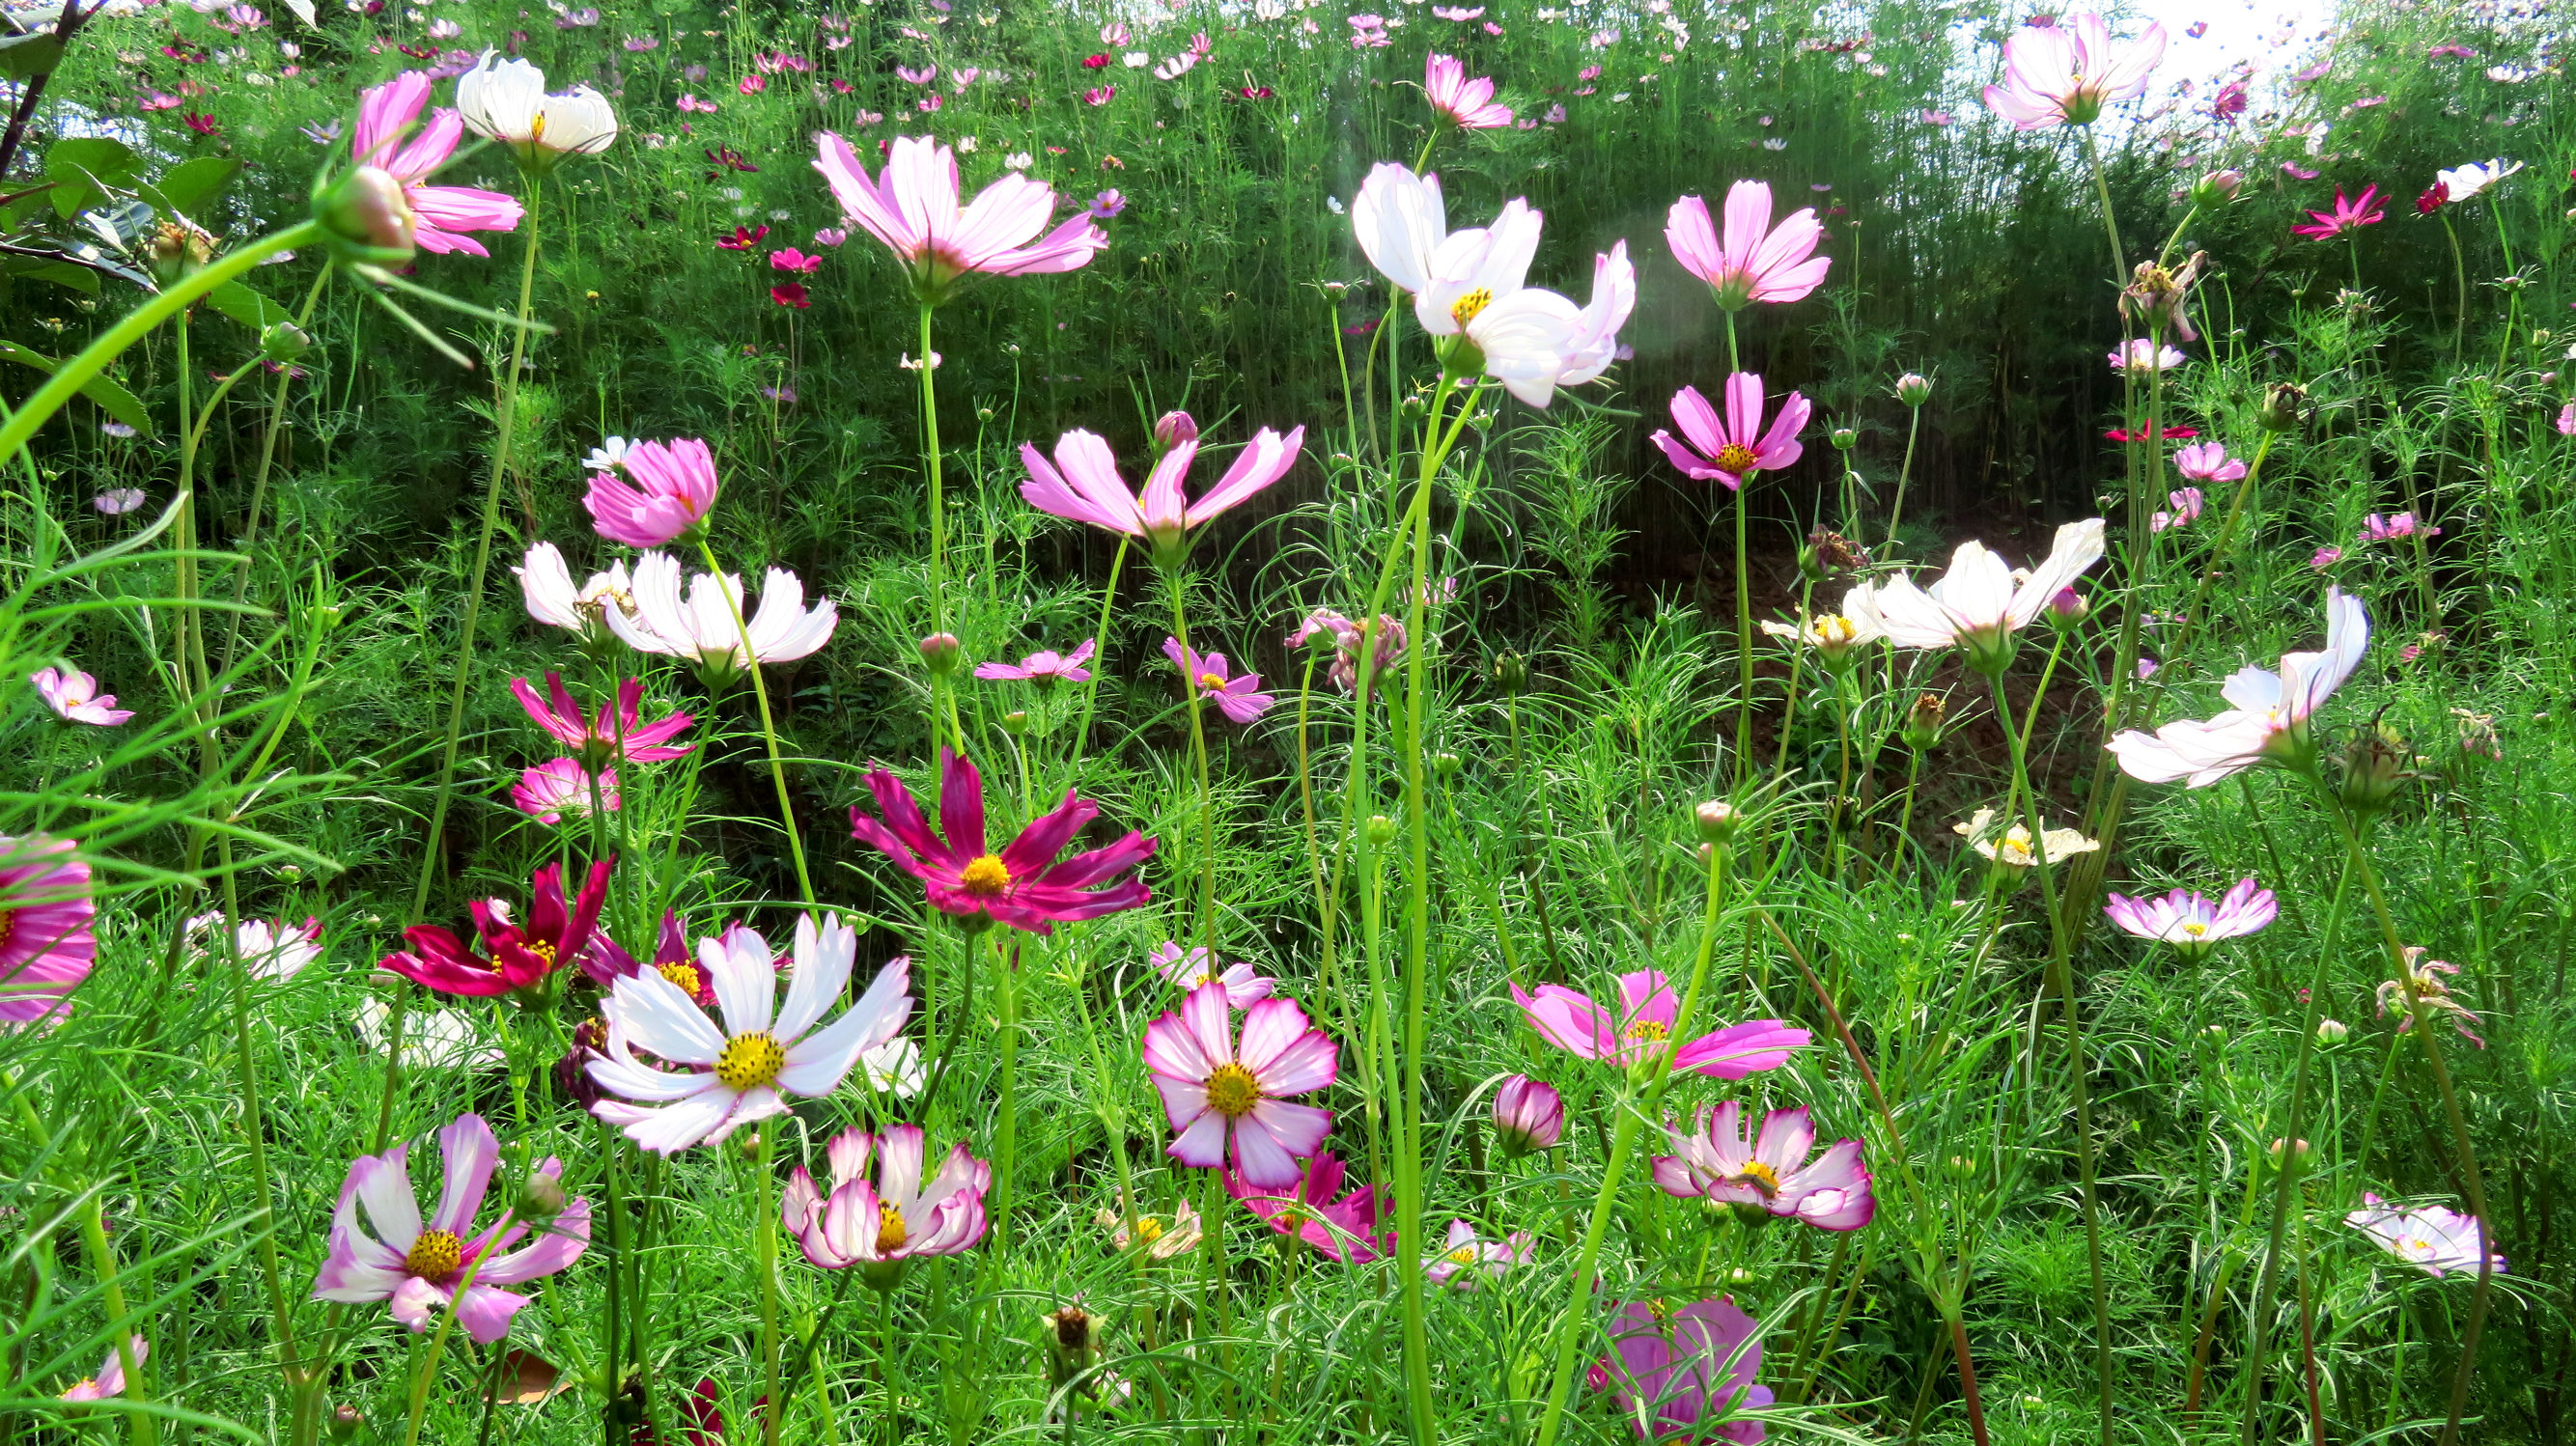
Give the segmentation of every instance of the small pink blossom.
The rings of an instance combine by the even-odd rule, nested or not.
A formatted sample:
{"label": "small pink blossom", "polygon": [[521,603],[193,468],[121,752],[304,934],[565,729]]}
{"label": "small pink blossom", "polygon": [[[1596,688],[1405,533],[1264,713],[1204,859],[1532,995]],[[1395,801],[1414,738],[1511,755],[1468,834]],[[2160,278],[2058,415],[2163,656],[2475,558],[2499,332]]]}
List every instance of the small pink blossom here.
{"label": "small pink blossom", "polygon": [[98,693],[98,681],[89,674],[66,666],[41,668],[29,677],[40,696],[57,715],[66,721],[104,727],[121,725],[135,716],[134,711],[115,708],[116,695]]}
{"label": "small pink blossom", "polygon": [[1275,704],[1276,698],[1259,692],[1260,675],[1250,673],[1230,675],[1227,660],[1222,653],[1198,654],[1184,647],[1177,638],[1167,637],[1162,651],[1182,673],[1188,690],[1211,701],[1228,720],[1240,725],[1251,724]]}

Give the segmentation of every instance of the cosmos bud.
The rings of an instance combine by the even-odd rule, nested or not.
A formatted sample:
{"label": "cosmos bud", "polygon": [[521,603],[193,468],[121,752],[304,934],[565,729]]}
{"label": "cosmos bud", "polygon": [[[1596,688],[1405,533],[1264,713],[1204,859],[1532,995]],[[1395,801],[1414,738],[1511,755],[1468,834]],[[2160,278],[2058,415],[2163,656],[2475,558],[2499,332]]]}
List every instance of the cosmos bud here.
{"label": "cosmos bud", "polygon": [[1381,814],[1370,816],[1365,825],[1365,834],[1372,847],[1383,848],[1394,841],[1397,831],[1395,821],[1389,817]]}
{"label": "cosmos bud", "polygon": [[919,652],[932,675],[944,677],[953,672],[957,666],[961,655],[961,644],[954,634],[940,632],[922,638],[918,645]]}
{"label": "cosmos bud", "polygon": [[1525,660],[1517,652],[1507,651],[1496,657],[1493,666],[1493,675],[1496,682],[1508,694],[1516,696],[1525,691],[1528,681],[1528,670]]}
{"label": "cosmos bud", "polygon": [[2343,757],[2344,772],[2341,796],[2346,807],[2357,813],[2373,813],[2385,808],[2405,781],[2412,777],[2412,756],[2402,736],[2383,723],[2374,722],[2348,745]]}
{"label": "cosmos bud", "polygon": [[2090,613],[2089,603],[2070,585],[2052,597],[2047,605],[2047,617],[2052,626],[2062,629],[2072,629],[2086,620]]}
{"label": "cosmos bud", "polygon": [[2301,407],[2305,396],[2304,390],[2296,385],[2282,383],[2271,387],[2267,393],[2260,414],[2261,423],[2268,431],[2283,432],[2295,430],[2299,424]]}
{"label": "cosmos bud", "polygon": [[400,182],[380,167],[360,166],[315,191],[312,210],[336,245],[349,259],[379,266],[398,266],[408,261],[415,251],[416,219]]}
{"label": "cosmos bud", "polygon": [[312,347],[312,337],[293,323],[283,320],[268,324],[260,333],[260,347],[264,359],[279,366],[291,364]]}
{"label": "cosmos bud", "polygon": [[2193,186],[2191,194],[2193,203],[2204,208],[2213,208],[2225,205],[2237,199],[2245,178],[2239,170],[2225,169],[2204,174]]}
{"label": "cosmos bud", "polygon": [[2349,1027],[2340,1021],[2328,1018],[2320,1021],[2316,1030],[2317,1037],[2320,1043],[2328,1045],[2339,1044],[2349,1036]]}
{"label": "cosmos bud", "polygon": [[1740,813],[1729,803],[1722,800],[1710,800],[1697,805],[1694,814],[1695,822],[1701,839],[1712,844],[1724,842],[1734,835],[1741,822]]}
{"label": "cosmos bud", "polygon": [[1186,411],[1174,410],[1163,415],[1154,425],[1152,437],[1154,451],[1158,456],[1182,444],[1196,442],[1199,437],[1199,430],[1193,418]]}
{"label": "cosmos bud", "polygon": [[1828,436],[1835,449],[1847,452],[1856,446],[1857,434],[1855,429],[1847,426],[1835,428]]}
{"label": "cosmos bud", "polygon": [[365,1426],[366,1420],[362,1413],[353,1406],[343,1403],[334,1407],[331,1412],[329,1426],[331,1437],[336,1442],[347,1442],[355,1439]]}
{"label": "cosmos bud", "polygon": [[1920,694],[1909,712],[1902,730],[1903,740],[1908,748],[1918,753],[1928,751],[1939,739],[1946,716],[1946,702],[1940,695],[1926,692]]}
{"label": "cosmos bud", "polygon": [[1933,388],[1932,380],[1918,373],[1909,372],[1901,376],[1896,382],[1894,391],[1897,399],[1910,407],[1919,408],[1927,402]]}
{"label": "cosmos bud", "polygon": [[1561,1095],[1550,1085],[1516,1074],[1505,1081],[1495,1096],[1492,1113],[1497,1143],[1507,1156],[1518,1158],[1553,1147],[1562,1136],[1566,1116]]}
{"label": "cosmos bud", "polygon": [[552,1174],[541,1173],[530,1176],[523,1185],[512,1210],[524,1222],[536,1225],[550,1222],[563,1212],[567,1205],[566,1194],[558,1178]]}

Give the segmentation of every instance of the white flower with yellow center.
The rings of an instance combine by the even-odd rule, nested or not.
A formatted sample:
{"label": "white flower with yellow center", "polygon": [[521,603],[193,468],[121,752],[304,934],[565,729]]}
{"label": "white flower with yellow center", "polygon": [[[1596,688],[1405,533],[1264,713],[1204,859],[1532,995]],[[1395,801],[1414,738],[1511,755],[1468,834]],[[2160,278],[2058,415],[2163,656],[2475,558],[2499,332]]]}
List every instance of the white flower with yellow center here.
{"label": "white flower with yellow center", "polygon": [[457,113],[469,130],[510,147],[525,169],[548,171],[565,156],[596,154],[610,147],[618,133],[618,121],[609,100],[585,84],[564,93],[548,94],[543,71],[523,60],[500,60],[496,51],[487,50],[474,67],[457,80]]}

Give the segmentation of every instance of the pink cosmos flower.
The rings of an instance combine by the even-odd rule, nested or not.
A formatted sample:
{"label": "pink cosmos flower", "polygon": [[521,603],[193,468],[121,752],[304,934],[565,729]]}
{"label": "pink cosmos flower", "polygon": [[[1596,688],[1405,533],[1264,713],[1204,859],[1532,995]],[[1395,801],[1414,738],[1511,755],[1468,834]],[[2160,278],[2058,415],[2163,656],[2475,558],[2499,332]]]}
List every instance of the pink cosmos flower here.
{"label": "pink cosmos flower", "polygon": [[1929,649],[1957,646],[1967,651],[1973,664],[1997,667],[2009,659],[2016,633],[2036,619],[2041,610],[2103,556],[2105,522],[2098,518],[2062,525],[2054,535],[2050,554],[2026,574],[2019,574],[1980,542],[1970,541],[1957,548],[1943,577],[1926,590],[1904,573],[1846,597],[1846,612],[1858,606],[1896,648]]}
{"label": "pink cosmos flower", "polygon": [[2277,916],[2277,899],[2251,876],[2240,881],[2218,903],[2189,890],[2175,889],[2161,899],[2133,898],[2110,892],[2104,912],[2117,927],[2138,937],[2165,943],[2187,959],[2200,959],[2224,939],[2249,935],[2267,927]]}
{"label": "pink cosmos flower", "polygon": [[398,183],[411,210],[414,241],[420,249],[436,253],[461,252],[480,257],[490,253],[463,232],[515,230],[524,212],[520,202],[505,194],[472,188],[422,184],[448,161],[463,135],[463,123],[456,110],[436,109],[427,125],[405,145],[402,139],[428,100],[433,80],[423,72],[407,72],[362,93],[360,117],[352,133],[352,156],[359,166],[383,169]]}
{"label": "pink cosmos flower", "polygon": [[1753,1320],[1724,1297],[1669,1310],[1661,1301],[1628,1303],[1606,1323],[1616,1354],[1597,1369],[1605,1384],[1613,1386],[1620,1414],[1635,1423],[1641,1412],[1650,1425],[1639,1427],[1641,1439],[1661,1441],[1724,1441],[1750,1446],[1766,1439],[1761,1419],[1737,1413],[1767,1409],[1774,1400],[1772,1390],[1754,1383],[1762,1358]]}
{"label": "pink cosmos flower", "polygon": [[438,925],[416,925],[404,930],[409,950],[392,953],[377,966],[437,992],[468,997],[489,997],[541,988],[553,973],[580,958],[589,947],[614,859],[593,863],[578,896],[568,905],[562,884],[564,863],[548,863],[532,875],[532,906],[525,926],[512,921],[510,907],[502,900],[475,900],[469,905],[481,941],[490,951],[489,958],[475,955],[454,933]]}
{"label": "pink cosmos flower", "polygon": [[1069,655],[1043,649],[1025,657],[1019,664],[991,663],[980,664],[974,670],[974,677],[990,681],[1027,681],[1047,690],[1059,682],[1088,682],[1093,675],[1082,665],[1092,657],[1096,645],[1094,640],[1087,640]]}
{"label": "pink cosmos flower", "polygon": [[1258,974],[1250,964],[1238,962],[1219,969],[1209,949],[1195,946],[1185,952],[1177,942],[1167,941],[1148,958],[1158,975],[1187,992],[1212,983],[1223,989],[1230,1007],[1238,1010],[1272,996],[1277,987],[1277,979]]}
{"label": "pink cosmos flower", "polygon": [[[62,1393],[59,1398],[66,1402],[83,1402],[96,1401],[122,1395],[126,1385],[124,1353],[112,1346],[98,1371],[93,1376],[83,1379]],[[148,1357],[148,1344],[140,1334],[129,1336],[128,1347],[138,1368]]]}
{"label": "pink cosmos flower", "polygon": [[1193,503],[1187,499],[1182,484],[1201,444],[1196,438],[1174,445],[1156,461],[1140,494],[1129,492],[1106,440],[1084,429],[1065,432],[1056,445],[1053,464],[1033,444],[1023,443],[1020,456],[1029,475],[1021,484],[1022,497],[1037,510],[1151,542],[1161,563],[1175,566],[1186,559],[1192,532],[1275,483],[1294,466],[1302,446],[1302,425],[1283,436],[1269,427],[1259,430],[1214,487]]}
{"label": "pink cosmos flower", "polygon": [[1528,1231],[1514,1231],[1503,1241],[1482,1241],[1471,1223],[1462,1219],[1451,1220],[1442,1250],[1424,1260],[1425,1271],[1432,1283],[1463,1291],[1474,1291],[1480,1282],[1478,1266],[1484,1275],[1499,1278],[1515,1265],[1526,1264],[1533,1256],[1533,1238]]}
{"label": "pink cosmos flower", "polygon": [[2250,666],[2227,678],[2221,693],[2232,708],[2206,721],[2182,720],[2164,725],[2152,735],[2136,730],[2120,733],[2108,745],[2127,775],[2150,784],[2184,780],[2199,789],[2267,761],[2303,768],[2312,765],[2311,716],[2358,667],[2368,647],[2368,616],[2360,600],[2330,588],[2326,602],[2327,634],[2323,652],[2285,654],[2278,673]]}
{"label": "pink cosmos flower", "polygon": [[[2199,487],[2188,487],[2169,493],[2170,511],[2158,510],[2151,516],[2150,523],[2151,531],[2159,532],[2188,525],[2202,515],[2206,496]],[[2235,464],[2239,475],[2244,471],[2243,463]]]}
{"label": "pink cosmos flower", "polygon": [[134,711],[115,708],[116,695],[100,695],[97,680],[87,673],[67,667],[46,667],[30,675],[30,680],[43,700],[58,716],[67,721],[103,727],[120,725],[135,716]]}
{"label": "pink cosmos flower", "polygon": [[1508,1077],[1498,1089],[1491,1109],[1498,1142],[1509,1155],[1518,1156],[1553,1147],[1561,1137],[1566,1117],[1562,1097],[1552,1086],[1519,1074]]}
{"label": "pink cosmos flower", "polygon": [[1340,1264],[1366,1264],[1394,1253],[1398,1234],[1391,1224],[1382,1232],[1378,1228],[1392,1207],[1372,1186],[1361,1186],[1338,1199],[1333,1198],[1346,1178],[1346,1165],[1328,1150],[1317,1153],[1290,1186],[1266,1187],[1251,1183],[1232,1169],[1223,1178],[1228,1192],[1280,1234],[1292,1236]]}
{"label": "pink cosmos flower", "polygon": [[1033,821],[998,853],[988,851],[980,775],[972,763],[943,746],[941,750],[941,824],[945,839],[931,831],[911,793],[889,770],[872,770],[866,777],[884,822],[851,809],[852,832],[924,883],[929,904],[978,928],[988,919],[1028,932],[1050,934],[1053,922],[1096,918],[1148,903],[1152,891],[1141,878],[1127,877],[1155,852],[1157,843],[1132,830],[1112,844],[1059,861],[1061,851],[1099,812],[1098,805],[1068,790],[1057,808]]}
{"label": "pink cosmos flower", "polygon": [[616,813],[623,807],[616,770],[610,768],[598,774],[595,799],[592,775],[577,758],[561,757],[525,769],[511,788],[511,802],[518,811],[546,826],[559,825],[567,815],[586,818],[596,802],[603,812]]}
{"label": "pink cosmos flower", "polygon": [[829,248],[836,248],[844,244],[848,238],[847,229],[836,227],[819,228],[814,234],[814,240],[817,245]]}
{"label": "pink cosmos flower", "polygon": [[2359,197],[2348,199],[2342,187],[2337,186],[2332,212],[2309,210],[2312,222],[2293,226],[2292,233],[2321,240],[2331,239],[2366,225],[2380,223],[2384,218],[2384,203],[2374,182]]}
{"label": "pink cosmos flower", "polygon": [[[406,1165],[408,1145],[354,1161],[343,1184],[330,1233],[328,1251],[310,1298],[348,1304],[388,1301],[394,1318],[416,1334],[429,1328],[441,1308],[453,1305],[457,1321],[475,1342],[488,1345],[501,1339],[528,1298],[504,1288],[563,1271],[587,1250],[590,1204],[576,1197],[523,1249],[508,1249],[530,1232],[509,1213],[480,1233],[471,1230],[501,1156],[497,1140],[481,1116],[468,1113],[438,1132],[444,1180],[436,1208],[424,1218]],[[559,1178],[561,1161],[549,1156],[535,1167],[537,1176]],[[458,1290],[470,1270],[473,1282]]]}
{"label": "pink cosmos flower", "polygon": [[1228,662],[1222,653],[1195,654],[1175,639],[1168,636],[1162,650],[1181,672],[1187,686],[1216,705],[1228,720],[1240,725],[1249,725],[1275,704],[1275,697],[1258,692],[1260,675],[1249,673],[1230,676]]}
{"label": "pink cosmos flower", "polygon": [[[988,1222],[984,1199],[993,1179],[988,1164],[971,1156],[964,1141],[957,1143],[925,1182],[926,1134],[918,1125],[895,1125],[879,1136],[856,1129],[844,1130],[827,1145],[830,1189],[821,1190],[801,1163],[793,1170],[782,1199],[782,1224],[800,1243],[809,1262],[826,1270],[862,1266],[874,1284],[891,1279],[912,1258],[962,1253],[983,1238]],[[878,1164],[875,1181],[867,1178],[871,1154]]]}
{"label": "pink cosmos flower", "polygon": [[1431,105],[1442,117],[1464,129],[1499,128],[1511,124],[1514,112],[1509,108],[1492,102],[1496,83],[1490,78],[1467,78],[1462,61],[1450,56],[1434,53],[1427,56],[1424,89]]}
{"label": "pink cosmos flower", "polygon": [[146,496],[142,489],[135,488],[109,489],[93,498],[93,507],[103,514],[113,516],[133,512],[145,502]]}
{"label": "pink cosmos flower", "polygon": [[2107,354],[2111,368],[2115,371],[2135,370],[2153,372],[2180,367],[2188,362],[2187,355],[2170,346],[2160,346],[2151,339],[2139,338],[2127,342],[2123,348]]}
{"label": "pink cosmos flower", "polygon": [[[1621,1010],[1614,1016],[1585,995],[1559,985],[1544,984],[1532,995],[1513,985],[1512,994],[1534,1028],[1551,1043],[1580,1058],[1630,1066],[1665,1051],[1676,1020],[1678,1000],[1664,974],[1647,969],[1620,975]],[[1756,1019],[1721,1029],[1682,1044],[1672,1056],[1671,1069],[1733,1080],[1785,1064],[1791,1051],[1808,1045],[1810,1033],[1775,1019]]]}
{"label": "pink cosmos flower", "polygon": [[2339,547],[2329,545],[2318,548],[2312,556],[2310,566],[2315,570],[2322,571],[2341,561],[2343,554]]}
{"label": "pink cosmos flower", "polygon": [[672,745],[667,742],[692,726],[692,715],[678,712],[647,724],[639,717],[643,686],[640,679],[626,679],[620,684],[614,719],[609,703],[601,703],[594,714],[586,714],[564,687],[559,673],[549,670],[545,675],[547,696],[543,699],[525,677],[512,680],[512,692],[532,720],[551,737],[595,762],[607,761],[656,762],[685,757],[695,745]]}
{"label": "pink cosmos flower", "polygon": [[[247,919],[232,929],[232,951],[252,979],[281,982],[290,980],[323,956],[319,941],[323,930],[318,917],[310,916],[299,925],[283,919]],[[208,946],[225,931],[226,919],[221,912],[192,916],[184,928],[199,955],[222,955],[221,945]]]}
{"label": "pink cosmos flower", "polygon": [[811,275],[817,272],[824,259],[818,255],[811,255],[791,247],[782,249],[770,255],[770,264],[774,270],[802,275]]}
{"label": "pink cosmos flower", "polygon": [[2203,442],[2179,449],[2174,458],[2175,469],[2187,478],[2206,483],[2230,482],[2240,480],[2247,474],[2248,466],[2244,461],[2230,458],[2223,444],[2215,442]]}
{"label": "pink cosmos flower", "polygon": [[1775,1217],[1795,1219],[1826,1230],[1854,1230],[1868,1224],[1874,1213],[1871,1176],[1864,1163],[1861,1140],[1839,1140],[1811,1165],[1807,1160],[1817,1138],[1806,1107],[1768,1111],[1755,1139],[1740,1103],[1730,1100],[1718,1104],[1694,1130],[1667,1125],[1666,1132],[1677,1155],[1654,1158],[1653,1173],[1657,1184],[1669,1195],[1757,1207]]}
{"label": "pink cosmos flower", "polygon": [[[2442,976],[2458,976],[2459,967],[2440,960],[2426,960],[2427,948],[2411,945],[2405,947],[2403,968],[2407,979],[2384,981],[2377,987],[2375,1017],[2386,1017],[2394,1006],[2397,1016],[2396,1028],[2401,1035],[2413,1029],[2418,1009],[2427,1017],[2447,1018],[2460,1035],[2483,1049],[2486,1042],[2470,1028],[2480,1017],[2451,995]],[[2411,984],[2412,1001],[2407,998]]]}
{"label": "pink cosmos flower", "polygon": [[1295,1001],[1276,997],[1254,1001],[1245,1012],[1239,1047],[1224,984],[1210,982],[1192,990],[1179,1008],[1150,1021],[1143,1036],[1143,1057],[1176,1136],[1164,1153],[1184,1166],[1215,1169],[1232,1159],[1234,1173],[1254,1188],[1283,1189],[1300,1183],[1298,1160],[1315,1156],[1332,1124],[1329,1110],[1287,1102],[1287,1098],[1329,1088],[1337,1075],[1337,1046],[1316,1028]]}
{"label": "pink cosmos flower", "polygon": [[2149,23],[2134,43],[2115,47],[2102,16],[2090,12],[2072,16],[2072,31],[2051,24],[2018,29],[2004,45],[2005,71],[2003,83],[1984,87],[1981,98],[1988,107],[2022,131],[2096,121],[2106,105],[2141,95],[2167,44],[2161,25]]}
{"label": "pink cosmos flower", "polygon": [[2569,401],[2558,413],[2554,422],[2555,430],[2562,435],[2576,436],[2576,401]]}
{"label": "pink cosmos flower", "polygon": [[1760,375],[1736,371],[1725,383],[1726,412],[1723,419],[1696,389],[1685,385],[1671,400],[1671,415],[1688,443],[1676,440],[1669,431],[1659,430],[1651,439],[1680,471],[1696,480],[1716,480],[1730,490],[1740,490],[1751,473],[1784,469],[1804,454],[1797,436],[1809,420],[1812,406],[1798,391],[1789,393],[1767,431],[1763,430],[1764,388]]}
{"label": "pink cosmos flower", "polygon": [[1832,258],[1813,255],[1824,231],[1812,208],[1801,208],[1772,227],[1773,197],[1766,182],[1742,179],[1731,186],[1724,205],[1724,234],[1721,242],[1703,199],[1695,195],[1682,197],[1669,208],[1665,235],[1677,262],[1714,289],[1719,305],[1733,311],[1755,302],[1788,303],[1804,299],[1824,281]]}
{"label": "pink cosmos flower", "polygon": [[872,180],[846,141],[828,131],[820,137],[817,167],[846,215],[896,254],[918,298],[932,305],[944,300],[955,283],[967,275],[1021,275],[1065,272],[1081,268],[1107,243],[1106,234],[1085,214],[1074,215],[1040,239],[1057,201],[1051,187],[1017,170],[1008,171],[961,210],[955,152],[927,137],[898,136],[891,142],[881,176]]}
{"label": "pink cosmos flower", "polygon": [[720,488],[710,448],[699,438],[679,438],[666,443],[646,440],[628,443],[615,469],[593,472],[583,503],[603,538],[648,549],[691,536],[703,526]]}
{"label": "pink cosmos flower", "polygon": [[91,895],[92,869],[73,855],[74,843],[41,835],[0,836],[0,1026],[18,1026],[55,1016],[67,1008],[69,996],[87,977],[95,963],[95,903]]}
{"label": "pink cosmos flower", "polygon": [[2475,1218],[2437,1205],[2414,1211],[2395,1209],[2374,1193],[2364,1193],[2363,1207],[2346,1214],[2346,1224],[2367,1236],[2397,1259],[2418,1267],[2437,1278],[2452,1270],[2476,1274],[2483,1266],[2495,1273],[2504,1273],[2508,1267],[2503,1257],[2489,1253],[2483,1225]]}
{"label": "pink cosmos flower", "polygon": [[2440,535],[2442,531],[2439,527],[2422,525],[2412,512],[2402,512],[2384,519],[2376,513],[2366,515],[2357,539],[2362,542],[2385,541],[2405,538],[2421,533],[2427,537]]}

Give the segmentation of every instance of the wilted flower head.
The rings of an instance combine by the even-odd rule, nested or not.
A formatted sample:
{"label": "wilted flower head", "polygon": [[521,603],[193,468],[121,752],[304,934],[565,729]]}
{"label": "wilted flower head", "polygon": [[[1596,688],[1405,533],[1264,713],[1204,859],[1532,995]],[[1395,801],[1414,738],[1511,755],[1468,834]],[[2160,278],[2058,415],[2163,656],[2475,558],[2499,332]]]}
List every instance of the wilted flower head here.
{"label": "wilted flower head", "polygon": [[2419,1010],[2426,1019],[2446,1016],[2460,1035],[2482,1048],[2486,1042],[2469,1028],[2480,1017],[2452,997],[2441,976],[2458,976],[2459,968],[2444,961],[2423,958],[2429,951],[2422,946],[2405,946],[2404,978],[2385,981],[2378,985],[2376,1017],[2386,1017],[2394,1004],[2400,1033],[2414,1028]]}

